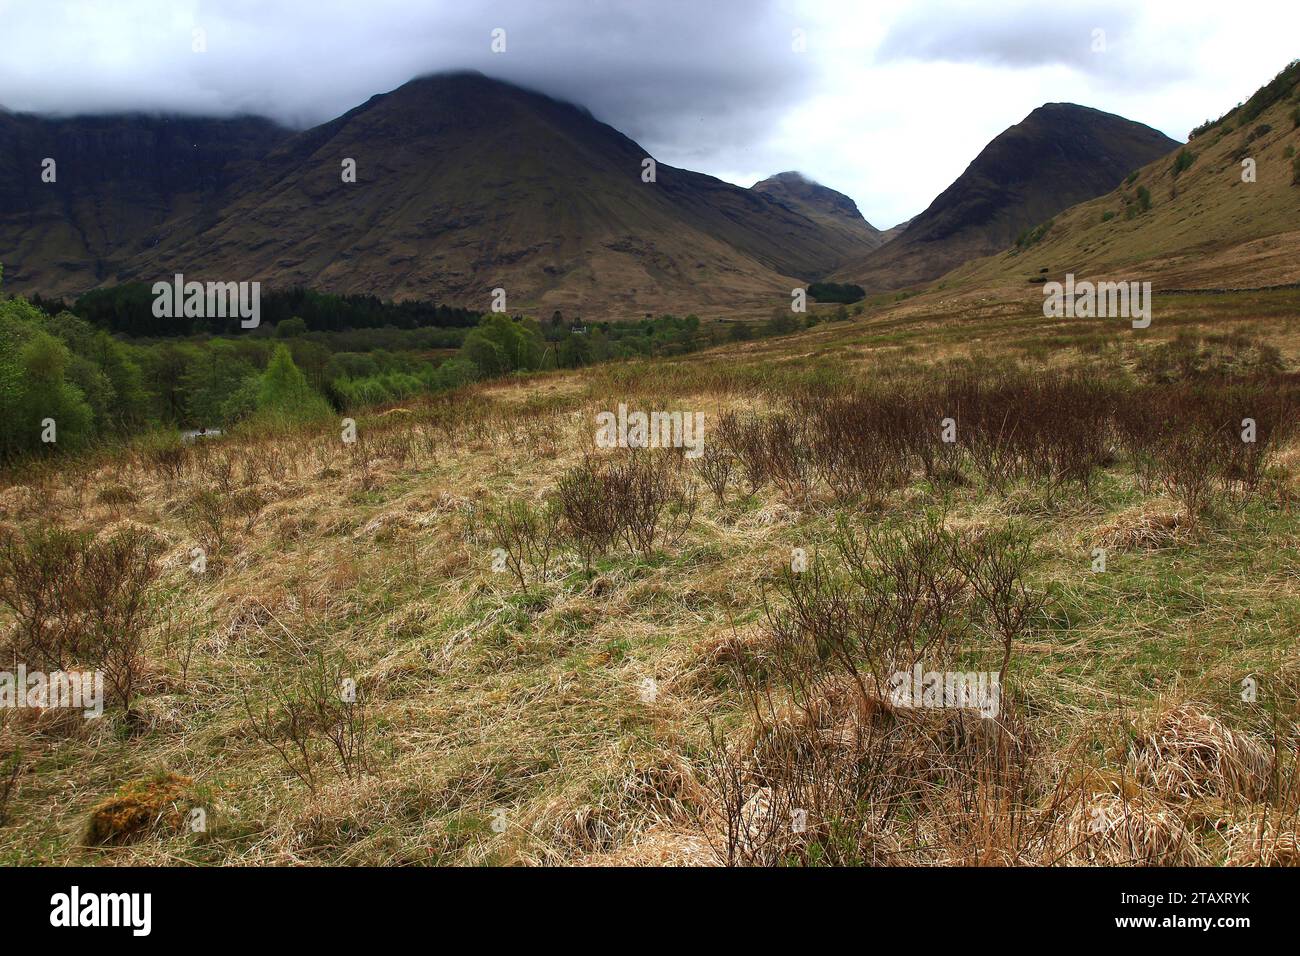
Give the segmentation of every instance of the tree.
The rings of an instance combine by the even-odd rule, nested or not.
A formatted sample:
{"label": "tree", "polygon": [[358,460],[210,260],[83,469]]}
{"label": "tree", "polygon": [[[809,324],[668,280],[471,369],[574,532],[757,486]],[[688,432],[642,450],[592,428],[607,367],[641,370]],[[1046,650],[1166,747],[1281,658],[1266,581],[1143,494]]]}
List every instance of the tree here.
{"label": "tree", "polygon": [[768,335],[782,335],[791,333],[800,328],[801,324],[790,310],[778,307],[767,324],[765,330]]}
{"label": "tree", "polygon": [[[66,450],[84,444],[93,434],[93,412],[81,389],[66,377],[72,356],[66,345],[43,329],[44,313],[23,298],[0,298],[0,459],[26,454],[48,447]],[[53,419],[55,443],[50,447],[41,441],[45,419]]]}
{"label": "tree", "polygon": [[283,339],[296,338],[304,335],[307,331],[307,326],[305,320],[297,316],[295,316],[278,323],[275,328],[275,334],[277,338]]}
{"label": "tree", "polygon": [[519,370],[532,370],[540,367],[544,348],[544,339],[536,322],[514,319],[503,314],[491,314],[483,317],[479,325],[468,334],[462,347],[464,355],[476,365],[484,376],[499,375]]}
{"label": "tree", "polygon": [[294,363],[289,349],[283,345],[278,345],[275,350],[268,365],[258,384],[256,404],[258,418],[284,424],[307,421],[328,416],[331,412],[328,402],[311,388],[303,374]]}

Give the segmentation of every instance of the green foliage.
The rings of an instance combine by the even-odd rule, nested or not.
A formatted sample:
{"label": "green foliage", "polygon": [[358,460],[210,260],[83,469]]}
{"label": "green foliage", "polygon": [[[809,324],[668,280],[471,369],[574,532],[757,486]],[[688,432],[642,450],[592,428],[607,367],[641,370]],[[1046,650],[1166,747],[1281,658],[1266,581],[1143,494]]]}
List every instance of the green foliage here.
{"label": "green foliage", "polygon": [[1137,179],[1139,175],[1139,170],[1135,170],[1125,179],[1125,184],[1131,186]]}
{"label": "green foliage", "polygon": [[1255,127],[1247,137],[1246,142],[1250,143],[1272,131],[1271,124],[1264,123]]}
{"label": "green foliage", "polygon": [[[700,316],[650,315],[637,322],[583,324],[576,316],[569,322],[556,310],[543,326],[531,319],[495,314],[474,317],[478,325],[469,330],[411,325],[431,315],[440,316],[444,307],[390,306],[366,297],[333,297],[300,290],[263,296],[262,327],[223,338],[199,333],[182,339],[183,328],[153,324],[150,287],[138,283],[83,295],[71,313],[57,300],[0,299],[0,410],[8,427],[0,438],[0,458],[79,447],[94,438],[174,436],[178,427],[223,428],[244,420],[276,426],[319,419],[336,409],[356,409],[459,388],[483,378],[537,370],[580,367],[609,360],[681,355],[705,346],[797,331],[822,317],[800,317],[780,309],[769,323],[716,323],[703,328]],[[48,417],[56,419],[57,445],[41,444],[39,422]],[[859,287],[826,284],[831,296],[858,297]],[[320,331],[315,325],[329,327],[361,317],[360,328]],[[365,327],[365,321],[400,319],[402,327]],[[279,320],[268,321],[267,301],[278,301]],[[157,335],[156,339],[123,340],[122,333]],[[830,317],[843,321],[848,315],[842,304]],[[445,317],[454,321],[460,313],[451,309]]]}
{"label": "green foliage", "polygon": [[295,316],[280,322],[276,325],[275,330],[276,337],[281,339],[294,338],[304,335],[307,330],[306,322],[301,317]]}
{"label": "green foliage", "polygon": [[800,329],[801,323],[789,309],[783,308],[776,308],[765,326],[766,334],[776,336],[788,334]]}
{"label": "green foliage", "polygon": [[482,318],[478,326],[467,335],[461,352],[478,367],[481,375],[495,376],[517,371],[534,370],[540,367],[544,348],[544,339],[537,323],[509,317],[503,314],[489,314]]}
{"label": "green foliage", "polygon": [[1259,90],[1244,104],[1240,104],[1215,121],[1208,121],[1192,131],[1191,136],[1195,138],[1210,129],[1231,119],[1235,121],[1238,128],[1243,128],[1276,103],[1286,99],[1300,80],[1300,60],[1294,60],[1266,85]]}
{"label": "green foliage", "polygon": [[1144,186],[1139,186],[1137,190],[1137,200],[1139,211],[1144,212],[1148,211],[1152,205],[1151,196],[1149,190]]}
{"label": "green foliage", "polygon": [[829,302],[847,304],[855,303],[865,297],[865,291],[859,285],[824,282],[816,282],[809,285],[807,290],[809,296],[818,302]]}
{"label": "green foliage", "polygon": [[[372,296],[357,295],[341,296],[301,289],[265,291],[260,299],[262,326],[278,327],[296,318],[302,319],[304,330],[364,330],[385,327],[408,330],[427,327],[450,328],[468,328],[478,322],[479,312],[424,301],[386,302]],[[72,308],[73,312],[100,328],[133,336],[174,337],[206,332],[219,334],[231,332],[230,319],[171,318],[154,316],[152,283],[136,282],[90,292],[78,298]]]}
{"label": "green foliage", "polygon": [[284,425],[321,419],[330,415],[332,410],[324,398],[312,389],[304,376],[294,363],[289,349],[282,345],[276,348],[266,370],[258,381],[256,397],[256,418]]}
{"label": "green foliage", "polygon": [[1175,178],[1192,166],[1196,158],[1196,154],[1184,147],[1177,155],[1172,167],[1172,173]]}
{"label": "green foliage", "polygon": [[187,394],[185,398],[186,420],[189,424],[213,427],[249,414],[253,409],[254,403],[251,399],[251,385],[257,378],[257,370],[231,343],[215,339],[205,349],[197,350],[182,375],[182,384]]}
{"label": "green foliage", "polygon": [[[85,445],[94,433],[95,413],[70,369],[74,364],[74,355],[62,341],[44,329],[45,315],[21,298],[0,300],[0,423],[0,460],[42,450],[71,450]],[[103,404],[112,386],[105,375],[87,363],[77,365],[73,371],[96,390],[96,398]],[[47,419],[54,421],[53,445],[41,441]]]}
{"label": "green foliage", "polygon": [[1102,214],[1101,220],[1103,223],[1109,221],[1115,217],[1115,213],[1112,211],[1107,211]]}
{"label": "green foliage", "polygon": [[1025,230],[1021,232],[1016,241],[1015,245],[1018,250],[1024,250],[1040,242],[1054,224],[1054,220],[1050,219],[1031,230]]}

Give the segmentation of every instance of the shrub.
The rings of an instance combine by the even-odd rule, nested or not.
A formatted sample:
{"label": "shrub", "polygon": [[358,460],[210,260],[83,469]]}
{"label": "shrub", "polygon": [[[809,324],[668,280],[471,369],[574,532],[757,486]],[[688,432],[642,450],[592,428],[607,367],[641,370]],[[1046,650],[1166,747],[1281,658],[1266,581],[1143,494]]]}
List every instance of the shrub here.
{"label": "shrub", "polygon": [[151,589],[160,572],[154,561],[158,544],[149,532],[129,528],[88,549],[78,585],[85,605],[90,639],[91,663],[103,669],[108,689],[123,708],[129,711],[144,663],[143,651],[147,629],[156,621],[157,606]]}
{"label": "shrub", "polygon": [[1003,651],[999,673],[999,685],[1005,685],[1014,643],[1020,638],[1034,616],[1042,611],[1044,601],[1040,595],[1026,587],[1023,579],[1032,555],[1032,539],[1025,531],[1008,525],[995,529],[983,529],[964,536],[951,551],[953,563],[977,596],[995,637],[1001,643]]}
{"label": "shrub", "polygon": [[537,568],[538,581],[545,581],[555,547],[559,537],[561,509],[553,498],[542,504],[540,508],[523,501],[514,501],[486,513],[486,522],[493,544],[504,551],[507,568],[516,578],[521,589],[527,589],[527,573],[530,567]]}
{"label": "shrub", "polygon": [[739,464],[744,473],[750,497],[754,496],[769,480],[768,462],[762,424],[756,415],[742,415],[729,411],[720,416],[718,426],[718,439]]}
{"label": "shrub", "polygon": [[8,640],[8,650],[31,666],[49,671],[62,670],[70,667],[85,655],[85,627],[76,580],[91,544],[88,535],[56,527],[41,527],[28,532],[23,536],[9,535],[0,541],[0,600],[12,613],[15,623]]}
{"label": "shrub", "polygon": [[1050,219],[1045,222],[1032,229],[1022,231],[1017,238],[1015,243],[1017,250],[1022,250],[1030,247],[1041,241],[1054,224],[1054,220]]}
{"label": "shrub", "polygon": [[566,535],[579,553],[586,573],[590,574],[594,560],[604,555],[612,545],[619,531],[617,517],[608,500],[602,470],[594,459],[588,458],[561,477],[556,490]]}
{"label": "shrub", "polygon": [[657,546],[670,546],[676,543],[690,526],[697,502],[694,485],[683,477],[679,463],[670,452],[656,453],[635,449],[626,456],[607,464],[589,458],[563,476],[557,488],[558,506],[567,535],[578,552],[588,573],[595,558],[607,552],[616,539],[621,539],[629,549],[649,558]]}
{"label": "shrub", "polygon": [[169,480],[175,480],[183,474],[189,461],[189,450],[178,433],[171,431],[154,431],[137,445],[137,453],[142,464],[147,467],[155,470]]}
{"label": "shrub", "polygon": [[210,554],[223,550],[230,528],[230,522],[235,512],[231,495],[207,488],[196,493],[183,505],[181,516],[186,528]]}
{"label": "shrub", "polygon": [[29,666],[49,672],[79,668],[103,670],[110,695],[129,711],[143,663],[144,634],[155,620],[156,606],[151,589],[160,572],[154,561],[158,544],[149,532],[131,527],[99,542],[86,535],[55,528],[34,530],[23,537],[9,536],[0,546],[0,601],[12,611],[17,623],[9,639],[11,653]]}
{"label": "shrub", "polygon": [[315,793],[321,766],[327,758],[348,779],[356,779],[369,771],[369,721],[367,700],[361,685],[344,658],[317,651],[302,662],[292,680],[286,684],[278,678],[267,681],[268,695],[261,703],[253,703],[245,689],[243,693],[244,708],[254,735],[263,743],[273,749],[287,768]]}
{"label": "shrub", "polygon": [[[972,621],[968,613],[987,614],[1000,639],[1019,632],[1038,604],[1022,586],[1027,540],[1019,531],[987,532],[974,539],[945,529],[941,513],[894,530],[867,525],[861,533],[841,522],[833,545],[846,570],[836,571],[820,556],[803,574],[786,571],[764,598],[769,641],[762,655],[747,654],[737,645],[731,655],[755,724],[747,743],[732,744],[715,730],[707,758],[706,784],[722,814],[722,855],[730,864],[897,864],[907,852],[925,860],[942,841],[944,858],[970,861],[1044,859],[1052,821],[1034,823],[1007,805],[1050,806],[1054,818],[1060,797],[1035,790],[1030,739],[1022,722],[1004,708],[996,719],[982,720],[961,709],[930,710],[899,707],[886,692],[893,673],[923,659],[931,670],[951,661]],[[920,813],[928,820],[926,837],[904,848],[894,821],[905,831]],[[805,827],[790,826],[795,813],[805,814]]]}
{"label": "shrub", "polygon": [[1174,177],[1178,176],[1192,166],[1196,158],[1196,154],[1186,148],[1182,148],[1179,152],[1176,157],[1171,170]]}
{"label": "shrub", "polygon": [[657,545],[672,546],[682,537],[693,519],[696,502],[694,486],[684,479],[670,452],[655,453],[635,451],[611,466],[603,474],[608,506],[615,512],[617,524],[627,547],[648,558]]}
{"label": "shrub", "polygon": [[716,497],[720,506],[725,505],[726,490],[736,465],[736,459],[730,451],[717,442],[708,442],[701,455],[695,461],[696,470]]}

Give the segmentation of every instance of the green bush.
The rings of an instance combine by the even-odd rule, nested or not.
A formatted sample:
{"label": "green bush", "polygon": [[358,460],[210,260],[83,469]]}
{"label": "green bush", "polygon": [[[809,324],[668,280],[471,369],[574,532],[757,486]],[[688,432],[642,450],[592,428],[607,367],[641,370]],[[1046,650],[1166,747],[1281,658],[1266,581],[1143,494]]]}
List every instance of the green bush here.
{"label": "green bush", "polygon": [[1022,250],[1030,247],[1038,243],[1044,237],[1054,224],[1054,220],[1050,219],[1031,230],[1025,230],[1021,232],[1015,243],[1018,250]]}
{"label": "green bush", "polygon": [[1184,147],[1178,154],[1174,162],[1172,169],[1172,173],[1175,178],[1192,166],[1197,155]]}

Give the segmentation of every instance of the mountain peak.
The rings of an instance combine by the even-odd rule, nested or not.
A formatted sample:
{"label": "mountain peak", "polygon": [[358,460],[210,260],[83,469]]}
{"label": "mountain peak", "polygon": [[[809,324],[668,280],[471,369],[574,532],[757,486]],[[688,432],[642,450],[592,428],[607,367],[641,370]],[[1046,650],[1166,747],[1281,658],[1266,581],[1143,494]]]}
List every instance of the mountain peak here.
{"label": "mountain peak", "polygon": [[862,216],[856,204],[850,197],[823,185],[797,171],[783,171],[775,174],[755,184],[752,189],[795,208],[807,215],[815,213],[867,226],[875,233],[876,231]]}
{"label": "mountain peak", "polygon": [[962,173],[897,239],[838,272],[837,276],[876,289],[901,288],[935,279],[964,261],[1005,249],[1023,230],[1039,225],[1063,210],[1108,192],[1132,171],[1177,148],[1178,143],[1153,128],[1104,111],[1069,103],[1046,103],[990,141]]}

